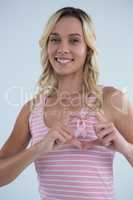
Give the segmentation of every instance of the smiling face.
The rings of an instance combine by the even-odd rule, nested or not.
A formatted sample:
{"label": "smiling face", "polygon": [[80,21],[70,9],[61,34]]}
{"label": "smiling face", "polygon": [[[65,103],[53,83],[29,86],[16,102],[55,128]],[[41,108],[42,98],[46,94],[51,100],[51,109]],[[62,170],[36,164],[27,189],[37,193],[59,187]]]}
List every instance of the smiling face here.
{"label": "smiling face", "polygon": [[81,23],[78,18],[72,17],[62,17],[56,24],[53,29],[52,32],[49,37],[48,46],[48,57],[51,64],[56,74],[61,75],[67,75],[75,73],[79,73],[81,74],[83,70],[83,66],[85,62],[87,49],[86,42],[85,44],[84,37]]}

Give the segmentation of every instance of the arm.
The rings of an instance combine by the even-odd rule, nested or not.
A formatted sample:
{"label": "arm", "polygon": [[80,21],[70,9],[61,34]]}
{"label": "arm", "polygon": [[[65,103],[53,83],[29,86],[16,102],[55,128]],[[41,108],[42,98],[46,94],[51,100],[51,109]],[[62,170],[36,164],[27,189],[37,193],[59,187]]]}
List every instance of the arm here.
{"label": "arm", "polygon": [[38,143],[28,149],[24,149],[24,150],[16,154],[11,156],[12,157],[4,158],[0,158],[0,186],[4,186],[4,185],[8,184],[14,180],[21,172],[39,156],[41,152],[40,147],[40,146]]}
{"label": "arm", "polygon": [[26,149],[31,137],[29,129],[28,121],[30,108],[30,103],[28,103],[23,106],[23,107],[17,118],[13,129],[11,134],[9,138],[0,151],[0,186],[7,184],[16,178],[25,168],[27,166],[33,161],[35,160],[38,153],[38,145],[36,145],[28,149]]}
{"label": "arm", "polygon": [[[22,109],[17,119],[11,135],[3,147],[0,151],[0,186],[6,185],[7,184],[14,180],[26,167],[35,160],[43,153],[47,153],[56,149],[62,148],[62,144],[67,141],[71,139],[71,135],[70,137],[71,132],[62,124],[58,122],[58,123],[54,125],[44,137],[43,139],[29,148],[27,150],[26,148],[29,142],[31,137],[28,122],[30,110],[30,105],[28,102]],[[80,142],[75,139],[76,140],[72,139],[74,140],[70,143],[79,148],[80,148]],[[57,140],[59,141],[59,145],[55,145]]]}
{"label": "arm", "polygon": [[126,141],[125,149],[124,147],[123,149],[123,154],[132,166],[133,166],[133,108],[127,96],[119,90],[118,90],[114,88],[110,87],[106,89],[105,95],[106,107],[110,109],[109,110],[112,116],[115,127],[117,128]]}

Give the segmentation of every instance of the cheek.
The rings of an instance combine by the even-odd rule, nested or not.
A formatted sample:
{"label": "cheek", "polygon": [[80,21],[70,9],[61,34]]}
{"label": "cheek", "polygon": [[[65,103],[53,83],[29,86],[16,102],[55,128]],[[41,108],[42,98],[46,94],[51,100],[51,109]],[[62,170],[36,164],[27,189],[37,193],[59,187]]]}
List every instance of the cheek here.
{"label": "cheek", "polygon": [[80,50],[81,55],[83,56],[83,54],[85,58],[86,56],[86,48],[85,47],[81,47]]}
{"label": "cheek", "polygon": [[78,49],[77,54],[77,55],[80,60],[84,60],[86,57],[87,53],[85,48],[83,47],[82,47]]}
{"label": "cheek", "polygon": [[73,49],[73,52],[74,50],[76,54],[77,52],[77,54],[82,56],[86,54],[87,50],[87,47],[84,45],[77,45],[79,46],[75,46]]}
{"label": "cheek", "polygon": [[54,54],[55,50],[55,48],[50,45],[48,45],[47,52],[49,57],[50,57]]}

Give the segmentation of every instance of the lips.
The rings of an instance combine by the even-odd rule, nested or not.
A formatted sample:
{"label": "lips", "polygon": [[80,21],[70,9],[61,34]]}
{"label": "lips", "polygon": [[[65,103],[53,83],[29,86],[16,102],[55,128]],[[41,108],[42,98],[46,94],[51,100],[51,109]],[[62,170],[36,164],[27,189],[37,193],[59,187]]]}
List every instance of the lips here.
{"label": "lips", "polygon": [[73,61],[75,59],[63,57],[55,57],[56,62],[60,63],[61,64],[67,64]]}

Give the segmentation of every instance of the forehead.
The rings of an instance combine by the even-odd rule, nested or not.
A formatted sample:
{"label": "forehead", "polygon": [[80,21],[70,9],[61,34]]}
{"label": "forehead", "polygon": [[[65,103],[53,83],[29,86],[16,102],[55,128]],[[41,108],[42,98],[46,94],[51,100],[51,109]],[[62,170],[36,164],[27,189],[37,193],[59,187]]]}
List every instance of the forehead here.
{"label": "forehead", "polygon": [[55,25],[52,31],[52,33],[57,33],[61,35],[69,35],[75,33],[77,33],[81,35],[82,37],[83,35],[82,25],[81,22],[75,17],[62,17]]}

